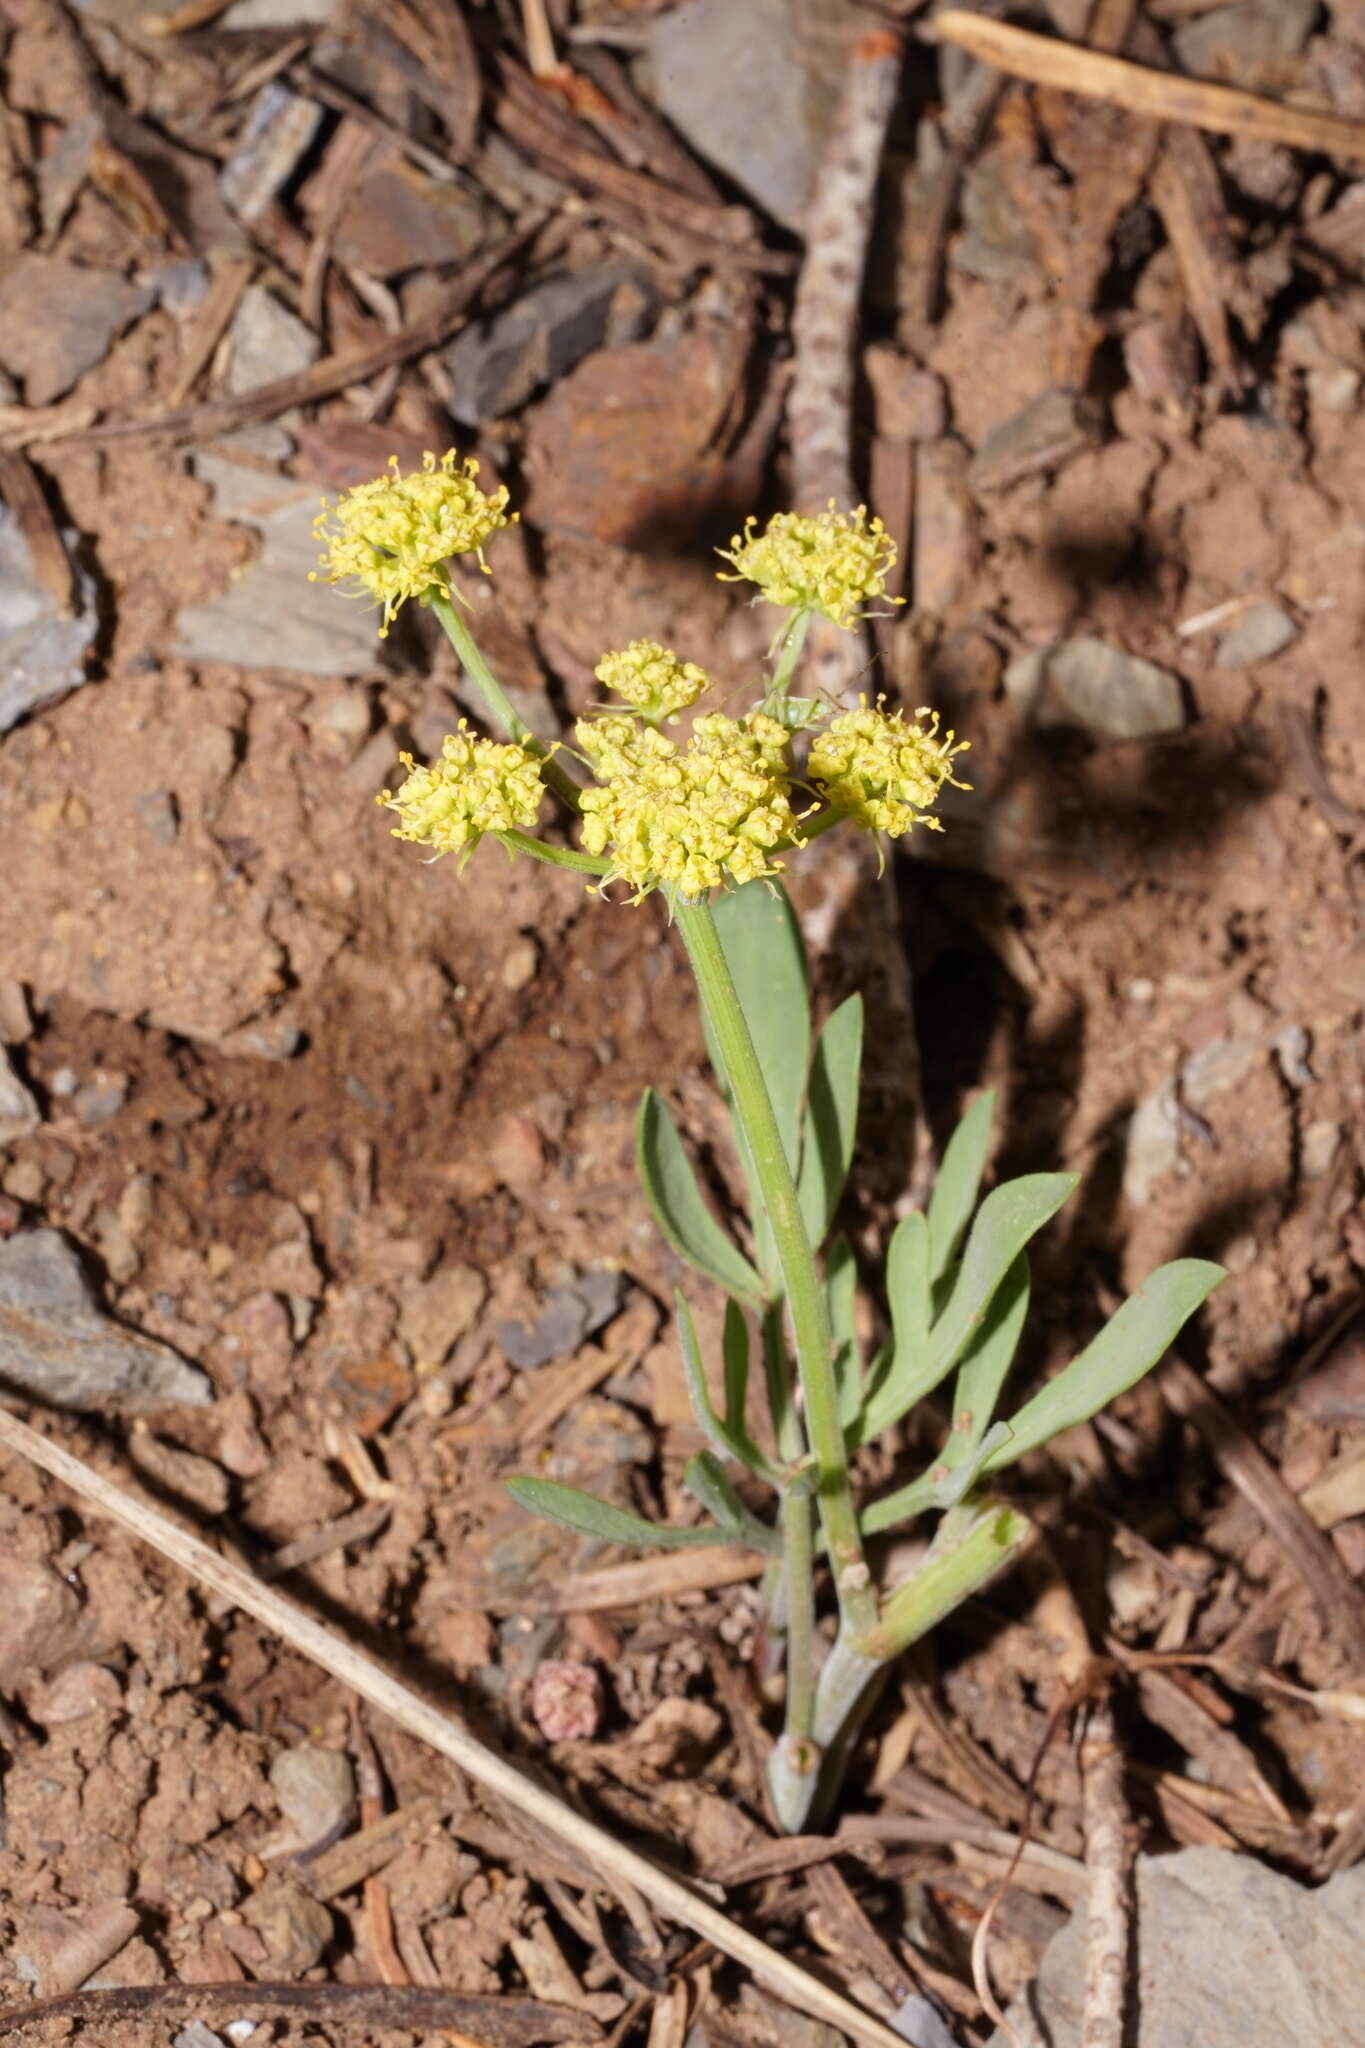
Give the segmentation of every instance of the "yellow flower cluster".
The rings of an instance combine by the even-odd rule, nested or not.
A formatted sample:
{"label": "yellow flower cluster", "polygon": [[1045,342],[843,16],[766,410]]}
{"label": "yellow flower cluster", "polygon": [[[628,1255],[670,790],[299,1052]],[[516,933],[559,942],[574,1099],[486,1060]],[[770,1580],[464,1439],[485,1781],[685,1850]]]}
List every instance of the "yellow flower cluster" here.
{"label": "yellow flower cluster", "polygon": [[958,781],[952,772],[953,760],[969,743],[955,743],[952,731],[940,740],[938,715],[921,708],[914,716],[918,722],[908,726],[901,711],[889,714],[861,699],[858,709],[835,716],[812,742],[806,772],[820,795],[862,828],[897,838],[918,824],[941,830],[940,822],[928,814],[944,784]]}
{"label": "yellow flower cluster", "polygon": [[720,580],[755,582],[765,600],[789,610],[821,612],[842,628],[852,628],[865,605],[886,595],[886,580],[897,559],[897,548],[878,517],[868,520],[865,506],[850,514],[839,513],[832,499],[826,512],[813,516],[781,512],[769,520],[762,534],[754,534],[755,518],[747,520],[743,534],[734,536],[730,550],[717,550],[737,572]]}
{"label": "yellow flower cluster", "polygon": [[631,642],[626,649],[606,654],[595,668],[596,679],[632,706],[643,717],[655,723],[674,715],[694,702],[710,687],[711,679],[697,664],[680,662],[673,652],[650,640],[641,639]]}
{"label": "yellow flower cluster", "polygon": [[342,494],[334,508],[326,504],[313,527],[324,549],[311,580],[356,583],[382,605],[381,638],[404,601],[452,595],[444,564],[455,554],[474,552],[487,573],[481,547],[491,534],[508,525],[506,488],[485,495],[475,482],[480,466],[472,457],[459,464],[452,449],[438,460],[430,451],[424,455],[422,470],[403,476],[396,457],[389,458],[391,473]]}
{"label": "yellow flower cluster", "polygon": [[525,744],[502,744],[470,734],[466,720],[460,719],[457,733],[444,739],[441,760],[430,767],[417,766],[409,753],[399,756],[409,775],[396,796],[386,789],[377,801],[396,812],[401,822],[393,830],[394,837],[434,847],[437,856],[456,851],[461,869],[485,833],[530,829],[536,824],[544,791],[538,763]]}
{"label": "yellow flower cluster", "polygon": [[777,721],[758,713],[739,720],[716,713],[698,720],[685,750],[652,727],[621,717],[580,721],[576,729],[580,745],[602,779],[582,797],[582,839],[586,851],[611,859],[606,881],[623,880],[631,886],[635,902],[665,883],[687,900],[701,899],[713,888],[774,875],[782,868],[775,849],[799,839],[798,822],[790,805],[786,729]]}

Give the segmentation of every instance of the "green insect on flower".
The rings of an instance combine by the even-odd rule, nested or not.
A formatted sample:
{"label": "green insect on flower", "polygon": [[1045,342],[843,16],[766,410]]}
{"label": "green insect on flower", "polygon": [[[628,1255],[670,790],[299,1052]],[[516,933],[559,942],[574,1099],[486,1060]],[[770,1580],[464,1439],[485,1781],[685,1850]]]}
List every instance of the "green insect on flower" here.
{"label": "green insect on flower", "polygon": [[751,516],[728,550],[717,551],[734,566],[734,576],[720,575],[723,581],[751,580],[766,601],[794,612],[821,612],[844,630],[852,627],[868,605],[886,597],[887,579],[897,560],[897,548],[878,517],[869,520],[865,506],[850,514],[840,513],[832,499],[826,512],[811,516],[782,512],[771,518],[762,533],[754,533],[756,522]]}
{"label": "green insect on flower", "polygon": [[445,565],[454,554],[474,553],[487,574],[482,545],[492,534],[510,524],[505,487],[486,494],[476,484],[480,466],[472,457],[459,464],[452,449],[438,459],[427,451],[420,471],[402,475],[396,457],[390,457],[390,474],[343,492],[334,507],[325,501],[313,529],[325,549],[310,580],[352,583],[375,598],[383,608],[379,635],[384,638],[394,617],[405,601],[429,602],[433,595],[450,598],[452,591]]}

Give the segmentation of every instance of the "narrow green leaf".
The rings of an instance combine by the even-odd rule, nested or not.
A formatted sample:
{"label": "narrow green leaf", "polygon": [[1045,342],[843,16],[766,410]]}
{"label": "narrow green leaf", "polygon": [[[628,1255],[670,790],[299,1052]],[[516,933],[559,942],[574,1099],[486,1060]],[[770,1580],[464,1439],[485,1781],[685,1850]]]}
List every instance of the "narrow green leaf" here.
{"label": "narrow green leaf", "polygon": [[1134,1384],[1160,1360],[1184,1324],[1226,1276],[1223,1268],[1206,1260],[1182,1259],[1163,1266],[1148,1277],[1136,1294],[1123,1303],[1088,1347],[1009,1420],[1010,1440],[984,1462],[985,1471],[1000,1470],[1080,1421],[1087,1420],[1119,1394]]}
{"label": "narrow green leaf", "polygon": [[[712,906],[716,927],[756,1051],[791,1168],[796,1171],[801,1108],[805,1096],[810,1058],[810,1012],[804,948],[794,910],[780,883],[754,882],[720,895]],[[728,1093],[727,1076],[708,1035],[708,1049],[723,1089]]]}
{"label": "narrow green leaf", "polygon": [[519,1505],[543,1518],[595,1539],[624,1545],[670,1549],[693,1547],[715,1547],[733,1540],[722,1528],[690,1529],[650,1523],[643,1518],[605,1502],[578,1489],[547,1480],[519,1475],[506,1481],[508,1490]]}
{"label": "narrow green leaf", "polygon": [[890,1426],[942,1381],[979,1329],[1011,1264],[1033,1235],[1048,1222],[1078,1183],[1075,1174],[1038,1174],[1003,1183],[989,1194],[974,1219],[947,1305],[933,1325],[926,1344],[918,1353],[903,1347],[898,1327],[891,1366],[864,1413],[861,1442]]}
{"label": "narrow green leaf", "polygon": [[857,1268],[852,1248],[847,1238],[840,1234],[831,1244],[826,1260],[826,1294],[835,1349],[834,1366],[839,1393],[840,1417],[846,1430],[857,1416],[863,1401],[863,1380],[861,1354],[856,1329],[855,1312]]}
{"label": "narrow green leaf", "polygon": [[735,1300],[728,1299],[725,1306],[722,1345],[724,1376],[724,1419],[730,1429],[743,1429],[746,1424],[748,1386],[750,1366],[750,1334],[743,1311]]}
{"label": "narrow green leaf", "polygon": [[717,1414],[712,1402],[694,1322],[686,1300],[680,1292],[674,1294],[682,1356],[689,1394],[698,1425],[717,1449],[776,1487],[782,1486],[783,1476],[753,1441],[742,1422],[732,1426]]}
{"label": "narrow green leaf", "polygon": [[991,1302],[985,1319],[963,1358],[956,1378],[952,1427],[942,1462],[954,1471],[972,1457],[991,1424],[1002,1387],[1021,1338],[1029,1306],[1030,1280],[1027,1256],[1021,1251],[1012,1263]]}
{"label": "narrow green leaf", "polygon": [[689,1459],[683,1483],[704,1508],[712,1514],[719,1527],[735,1542],[769,1555],[782,1555],[782,1542],[778,1531],[764,1524],[746,1508],[718,1460],[711,1453],[702,1452]]}
{"label": "narrow green leaf", "polygon": [[899,1397],[896,1390],[926,1355],[930,1323],[930,1238],[924,1213],[914,1210],[898,1221],[887,1251],[885,1282],[893,1334],[873,1362],[863,1409],[847,1429],[850,1450],[869,1441],[888,1424],[877,1418],[905,1412],[895,1405]]}
{"label": "narrow green leaf", "polygon": [[[1022,1252],[1011,1265],[959,1367],[955,1389],[953,1422],[941,1454],[918,1479],[867,1505],[860,1519],[864,1533],[870,1536],[933,1508],[949,1506],[964,1493],[987,1461],[983,1448],[1002,1385],[1016,1351],[1027,1314],[1029,1291],[1028,1261]],[[1009,1434],[1002,1425],[1002,1437],[992,1435],[991,1450]]]}
{"label": "narrow green leaf", "polygon": [[946,1149],[928,1209],[931,1244],[931,1277],[938,1281],[957,1253],[976,1203],[983,1174],[996,1102],[995,1090],[986,1090],[974,1101],[959,1122]]}
{"label": "narrow green leaf", "polygon": [[724,1232],[707,1205],[673,1119],[661,1097],[652,1088],[644,1093],[637,1122],[636,1145],[638,1166],[650,1204],[661,1231],[680,1255],[731,1295],[750,1300],[761,1299],[764,1291],[760,1276]]}
{"label": "narrow green leaf", "polygon": [[830,1226],[851,1164],[857,1122],[863,1039],[863,1003],[856,993],[835,1009],[819,1033],[812,1061],[802,1133],[798,1193],[802,1214],[812,1244],[819,1246]]}

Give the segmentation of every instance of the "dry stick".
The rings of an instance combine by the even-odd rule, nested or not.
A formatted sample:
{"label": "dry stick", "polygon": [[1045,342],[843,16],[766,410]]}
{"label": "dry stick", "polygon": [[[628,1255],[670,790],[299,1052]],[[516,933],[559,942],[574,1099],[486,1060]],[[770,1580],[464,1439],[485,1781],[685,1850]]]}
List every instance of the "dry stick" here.
{"label": "dry stick", "polygon": [[[806,252],[797,284],[791,326],[795,367],[787,401],[794,506],[799,512],[818,513],[831,501],[846,510],[857,502],[852,463],[853,385],[861,292],[879,168],[900,72],[901,42],[895,35],[879,30],[862,37],[853,50],[843,97],[819,171],[805,226]],[[813,621],[806,660],[817,688],[836,701],[845,696],[869,661],[865,630],[844,632],[817,615]]]}
{"label": "dry stick", "polygon": [[221,1984],[169,1984],[96,1988],[0,2009],[0,2034],[7,2035],[58,2018],[107,2022],[126,2017],[208,2017],[221,2028],[251,2012],[337,2023],[352,2020],[365,2028],[367,2037],[398,2028],[425,2033],[439,2029],[451,2041],[470,2038],[455,2028],[477,2027],[482,2048],[538,2048],[538,2044],[561,2042],[577,2044],[601,2039],[600,2029],[582,2013],[531,1999],[459,1993],[443,1989],[346,1984],[240,1983]]}
{"label": "dry stick", "polygon": [[1011,74],[1038,85],[1106,100],[1153,120],[1176,122],[1232,136],[1244,136],[1344,158],[1365,159],[1365,123],[1291,106],[1232,87],[1150,69],[1134,63],[963,10],[951,9],[933,19],[934,34]]}
{"label": "dry stick", "polygon": [[304,370],[239,393],[141,419],[113,421],[72,433],[46,436],[50,440],[90,445],[120,440],[163,436],[190,440],[207,439],[253,421],[270,419],[294,406],[310,403],[368,379],[389,366],[436,349],[461,322],[485,283],[537,235],[549,217],[540,210],[465,268],[439,306],[393,335],[327,356]]}
{"label": "dry stick", "polygon": [[1331,1540],[1317,1528],[1271,1464],[1220,1399],[1177,1353],[1170,1353],[1157,1381],[1170,1407],[1195,1426],[1220,1469],[1255,1509],[1315,1598],[1326,1625],[1358,1669],[1365,1668],[1365,1593],[1348,1571]]}
{"label": "dry stick", "polygon": [[1082,1783],[1086,1866],[1090,1878],[1086,1930],[1086,1981],[1080,2048],[1122,2048],[1126,1983],[1128,1971],[1130,1903],[1126,1871],[1123,1761],[1116,1741],[1111,1702],[1104,1694],[1090,1708],[1079,1756]]}
{"label": "dry stick", "polygon": [[659,1910],[714,1945],[799,2010],[843,2030],[871,2048],[905,2048],[899,2036],[791,1962],[693,1892],[530,1779],[391,1675],[386,1669],[289,1600],[25,1424],[0,1407],[0,1439],[186,1571],[194,1580],[230,1601],[519,1812],[593,1865],[606,1885],[639,1891]]}

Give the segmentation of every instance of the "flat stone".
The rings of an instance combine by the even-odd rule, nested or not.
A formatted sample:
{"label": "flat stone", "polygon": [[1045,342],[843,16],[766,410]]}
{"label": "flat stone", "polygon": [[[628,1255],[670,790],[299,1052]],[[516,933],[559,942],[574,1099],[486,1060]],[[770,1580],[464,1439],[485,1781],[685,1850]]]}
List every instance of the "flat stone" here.
{"label": "flat stone", "polygon": [[494,315],[465,327],[445,352],[453,418],[471,426],[506,415],[525,403],[538,389],[555,381],[596,348],[625,344],[640,336],[658,297],[649,279],[625,264],[594,271],[565,273],[545,279]]}
{"label": "flat stone", "polygon": [[255,285],[245,292],[224,338],[230,354],[225,384],[229,393],[237,396],[283,376],[297,373],[315,362],[320,352],[320,341],[308,326],[268,289]]}
{"label": "flat stone", "polygon": [[19,1138],[32,1134],[39,1126],[41,1117],[37,1102],[30,1091],[15,1071],[7,1053],[0,1048],[0,1146],[9,1145]]}
{"label": "flat stone", "polygon": [[[64,615],[56,599],[35,579],[28,547],[8,509],[0,504],[0,733],[8,730],[30,711],[86,683],[85,656],[97,633],[95,581],[75,560],[75,612]],[[77,536],[68,530],[62,534],[73,559]]]}
{"label": "flat stone", "polygon": [[1319,10],[1316,0],[1242,0],[1242,4],[1217,7],[1178,27],[1171,40],[1179,68],[1195,76],[1256,90],[1281,87],[1295,82],[1297,63]]}
{"label": "flat stone", "polygon": [[[1245,1854],[1214,1847],[1195,1847],[1136,1860],[1136,1966],[1130,2001],[1132,2048],[1284,2048],[1284,2044],[1334,2044],[1334,2048],[1365,2048],[1365,2014],[1361,2000],[1360,1928],[1365,1917],[1365,1864],[1337,1873],[1317,1889],[1301,1885]],[[1045,1951],[1038,1979],[1008,2016],[1023,2041],[1047,2040],[1050,2048],[1081,2048],[1088,1905],[1083,1901]],[[1008,2048],[1008,2036],[1001,2029],[991,2036],[987,2048]]]}
{"label": "flat stone", "polygon": [[788,0],[687,0],[645,24],[654,103],[697,153],[726,174],[780,223],[799,229],[808,203],[845,68],[842,60],[862,24],[853,10],[824,8],[823,34],[814,38],[817,11]]}
{"label": "flat stone", "polygon": [[203,1406],[213,1398],[208,1376],[165,1345],[115,1323],[102,1312],[74,1249],[58,1231],[44,1229],[22,1232],[0,1244],[0,1382],[61,1408],[88,1409],[108,1404],[124,1411],[174,1402]]}
{"label": "flat stone", "polygon": [[1030,476],[1056,468],[1097,441],[1093,409],[1070,392],[1047,389],[1018,412],[984,434],[967,473],[972,490],[979,492],[1005,488]]}
{"label": "flat stone", "polygon": [[195,473],[214,487],[214,510],[224,517],[255,528],[261,539],[257,557],[236,573],[224,594],[206,604],[184,608],[178,616],[176,650],[189,659],[333,677],[355,675],[380,666],[377,611],[361,603],[343,599],[329,584],[307,580],[318,561],[319,547],[313,528],[318,509],[318,490],[293,479],[267,477],[207,449],[195,457]]}
{"label": "flat stone", "polygon": [[304,1742],[281,1752],[270,1766],[269,1779],[284,1818],[302,1847],[309,1850],[335,1836],[356,1812],[355,1772],[347,1755]]}
{"label": "flat stone", "polygon": [[256,222],[289,180],[315,138],[324,113],[317,104],[288,89],[280,80],[273,80],[256,96],[240,140],[219,175],[219,191],[226,205],[243,221]]}
{"label": "flat stone", "polygon": [[337,221],[334,244],[339,261],[385,280],[415,270],[463,262],[479,248],[503,217],[485,198],[461,184],[431,179],[394,149],[371,161],[345,203]]}
{"label": "flat stone", "polygon": [[1299,629],[1290,614],[1278,603],[1269,599],[1258,601],[1246,607],[1219,640],[1216,657],[1216,665],[1227,670],[1246,667],[1280,653],[1298,637]]}
{"label": "flat stone", "polygon": [[1155,664],[1092,636],[1079,636],[1021,656],[1007,668],[1004,678],[1006,693],[1028,711],[1035,725],[1079,727],[1097,740],[1112,742],[1152,737],[1184,730],[1185,712],[1180,682],[1174,675]]}
{"label": "flat stone", "polygon": [[627,1283],[620,1272],[593,1271],[571,1285],[553,1288],[546,1294],[540,1314],[531,1326],[508,1321],[498,1323],[497,1336],[509,1363],[521,1370],[531,1369],[576,1352],[586,1339],[618,1313]]}
{"label": "flat stone", "polygon": [[32,252],[20,255],[0,277],[0,365],[23,383],[25,403],[31,407],[45,406],[64,394],[87,372],[104,359],[114,335],[151,306],[154,294],[149,287],[136,285],[114,273],[72,263],[54,255]]}

